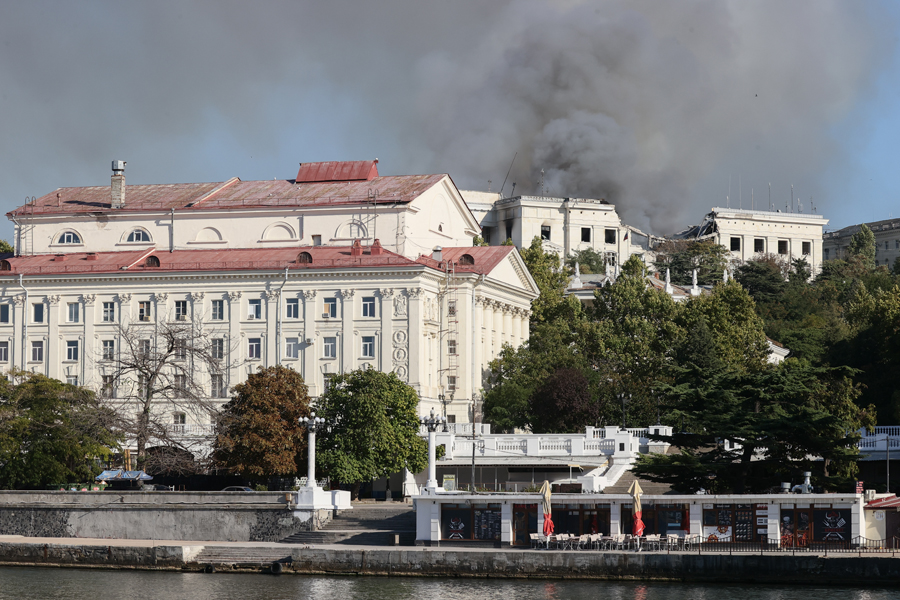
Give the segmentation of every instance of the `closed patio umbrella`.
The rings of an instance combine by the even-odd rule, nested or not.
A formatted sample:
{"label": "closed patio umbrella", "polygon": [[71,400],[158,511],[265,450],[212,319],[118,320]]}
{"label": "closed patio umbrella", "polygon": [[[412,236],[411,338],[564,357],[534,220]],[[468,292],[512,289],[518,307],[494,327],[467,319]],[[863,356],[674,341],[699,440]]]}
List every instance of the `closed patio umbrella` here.
{"label": "closed patio umbrella", "polygon": [[540,493],[542,497],[542,507],[544,518],[543,532],[545,536],[549,536],[553,534],[554,530],[554,526],[551,514],[551,488],[549,481],[545,480],[541,488]]}
{"label": "closed patio umbrella", "polygon": [[638,537],[642,536],[644,532],[645,526],[641,518],[642,517],[641,496],[643,492],[638,481],[634,480],[629,488],[628,493],[633,497],[633,529],[632,534]]}

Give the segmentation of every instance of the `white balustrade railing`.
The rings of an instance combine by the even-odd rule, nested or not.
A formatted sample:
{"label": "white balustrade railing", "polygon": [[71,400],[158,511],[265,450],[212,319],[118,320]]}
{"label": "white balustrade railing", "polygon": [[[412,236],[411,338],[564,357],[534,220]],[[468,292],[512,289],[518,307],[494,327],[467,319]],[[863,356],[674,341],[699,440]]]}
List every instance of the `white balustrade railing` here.
{"label": "white balustrade railing", "polygon": [[166,428],[168,434],[175,436],[199,437],[206,436],[211,436],[215,434],[215,424],[169,424]]}

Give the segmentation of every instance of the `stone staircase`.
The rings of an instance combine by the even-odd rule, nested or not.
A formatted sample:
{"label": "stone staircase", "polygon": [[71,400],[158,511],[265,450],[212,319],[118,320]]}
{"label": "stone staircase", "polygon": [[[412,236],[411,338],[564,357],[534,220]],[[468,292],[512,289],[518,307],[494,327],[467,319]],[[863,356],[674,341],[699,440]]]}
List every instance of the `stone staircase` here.
{"label": "stone staircase", "polygon": [[210,546],[205,548],[190,561],[202,565],[217,565],[222,566],[227,565],[233,568],[258,568],[262,565],[269,565],[274,562],[291,563],[291,553],[289,548],[269,547],[223,546]]}
{"label": "stone staircase", "polygon": [[673,491],[671,484],[653,482],[643,479],[639,479],[630,471],[625,471],[614,485],[605,487],[602,492],[604,494],[628,494],[628,490],[632,482],[637,478],[639,482],[644,494],[653,495],[671,494]]}
{"label": "stone staircase", "polygon": [[282,543],[299,544],[340,544],[392,546],[396,535],[399,535],[399,545],[411,546],[415,544],[416,524],[415,510],[408,504],[358,504],[348,511],[341,511],[320,530],[308,532],[299,532],[281,540]]}

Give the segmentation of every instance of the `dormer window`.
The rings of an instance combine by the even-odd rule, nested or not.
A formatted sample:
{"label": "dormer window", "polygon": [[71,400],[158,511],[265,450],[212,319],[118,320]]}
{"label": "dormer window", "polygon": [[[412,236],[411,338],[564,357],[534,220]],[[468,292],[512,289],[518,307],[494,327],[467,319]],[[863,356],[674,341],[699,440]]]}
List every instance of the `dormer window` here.
{"label": "dormer window", "polygon": [[71,231],[66,231],[61,234],[58,240],[58,244],[82,244],[80,237],[75,232]]}
{"label": "dormer window", "polygon": [[145,267],[160,267],[160,260],[155,256],[150,256],[146,259],[145,263]]}
{"label": "dormer window", "polygon": [[127,238],[127,242],[151,242],[151,240],[148,232],[142,229],[136,229],[129,233]]}
{"label": "dormer window", "polygon": [[312,257],[310,253],[306,252],[302,252],[298,255],[297,262],[299,264],[312,264]]}
{"label": "dormer window", "polygon": [[459,261],[459,265],[474,265],[475,263],[474,258],[469,254],[464,254],[460,257]]}

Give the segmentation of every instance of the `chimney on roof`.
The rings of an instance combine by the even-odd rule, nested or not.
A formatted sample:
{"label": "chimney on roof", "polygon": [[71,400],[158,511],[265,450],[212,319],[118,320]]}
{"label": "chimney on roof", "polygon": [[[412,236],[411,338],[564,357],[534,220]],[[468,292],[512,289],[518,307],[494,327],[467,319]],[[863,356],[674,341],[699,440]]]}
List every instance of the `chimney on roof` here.
{"label": "chimney on roof", "polygon": [[435,246],[433,250],[432,259],[438,262],[442,262],[442,247],[440,246]]}
{"label": "chimney on roof", "polygon": [[380,240],[376,238],[370,248],[370,256],[379,256],[384,253],[384,249],[380,242]]}
{"label": "chimney on roof", "polygon": [[124,208],[125,204],[125,177],[124,172],[126,161],[113,160],[112,163],[112,169],[113,173],[111,179],[111,208],[116,209]]}
{"label": "chimney on roof", "polygon": [[363,249],[360,240],[356,239],[352,244],[350,252],[351,257],[362,256],[363,254]]}

